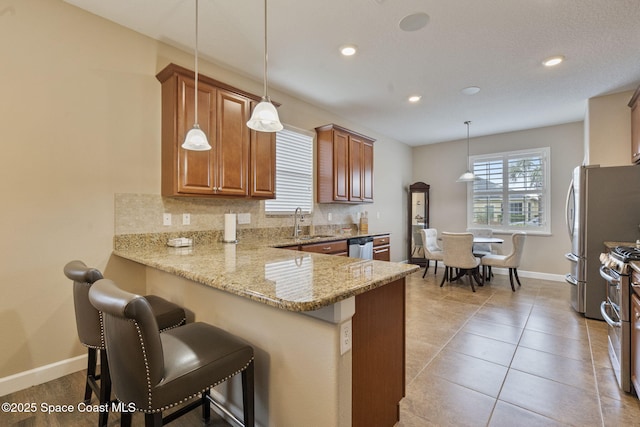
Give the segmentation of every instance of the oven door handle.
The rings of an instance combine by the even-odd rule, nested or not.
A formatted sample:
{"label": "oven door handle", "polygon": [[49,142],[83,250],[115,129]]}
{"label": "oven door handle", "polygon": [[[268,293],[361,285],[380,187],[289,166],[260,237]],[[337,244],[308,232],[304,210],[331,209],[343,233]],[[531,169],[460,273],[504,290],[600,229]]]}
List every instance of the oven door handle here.
{"label": "oven door handle", "polygon": [[622,326],[622,322],[617,322],[612,319],[611,318],[608,314],[606,310],[606,307],[611,305],[608,301],[603,301],[600,306],[600,311],[604,319],[608,325],[615,328],[619,328]]}
{"label": "oven door handle", "polygon": [[620,279],[613,276],[608,273],[612,270],[602,265],[600,268],[600,274],[602,278],[611,283],[618,285],[620,285]]}
{"label": "oven door handle", "polygon": [[634,290],[638,290],[640,293],[640,285],[638,284],[631,283],[631,285]]}

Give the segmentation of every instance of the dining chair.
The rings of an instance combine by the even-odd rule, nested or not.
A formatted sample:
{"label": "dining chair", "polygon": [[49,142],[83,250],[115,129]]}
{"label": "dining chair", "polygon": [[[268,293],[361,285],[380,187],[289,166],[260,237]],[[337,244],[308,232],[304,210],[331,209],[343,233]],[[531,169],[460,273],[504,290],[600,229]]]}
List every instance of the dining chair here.
{"label": "dining chair", "polygon": [[512,251],[507,255],[489,254],[482,257],[483,276],[486,268],[497,267],[509,269],[509,275],[512,291],[516,292],[513,280],[514,275],[519,286],[521,286],[517,271],[521,261],[526,236],[526,232],[517,232],[512,235]]}
{"label": "dining chair", "polygon": [[[473,253],[478,256],[482,256],[495,253],[491,243],[473,243]],[[489,238],[493,237],[493,230],[488,228],[470,228],[466,231],[472,233],[474,237],[484,237]]]}
{"label": "dining chair", "polygon": [[[242,380],[242,395],[244,415],[243,426],[254,426],[254,351],[250,344],[226,331],[203,322],[195,322],[160,333],[151,306],[145,297],[121,290],[112,280],[100,279],[89,290],[90,303],[103,314],[104,334],[111,372],[111,377],[116,397],[126,407],[132,407],[145,414],[145,426],[162,426],[200,406],[205,424],[210,418],[210,404],[215,403],[210,396],[210,389],[241,372]],[[131,426],[132,412],[123,411],[121,415],[121,426]],[[182,404],[197,397],[198,399],[163,417],[164,411]]]}
{"label": "dining chair", "polygon": [[425,270],[422,277],[425,278],[431,259],[435,262],[434,274],[437,274],[438,261],[443,261],[444,253],[442,249],[438,244],[437,239],[437,229],[433,228],[421,229],[422,240],[423,242],[424,256],[426,260],[426,265]]}
{"label": "dining chair", "polygon": [[[445,266],[445,274],[440,285],[441,288],[446,280],[450,280],[458,279],[466,275],[469,279],[469,283],[473,292],[475,292],[474,279],[480,286],[484,285],[479,277],[479,271],[480,259],[474,256],[472,251],[473,245],[473,233],[460,233],[442,232],[444,258],[443,259]],[[458,269],[459,271],[455,278],[451,276],[454,268]]]}

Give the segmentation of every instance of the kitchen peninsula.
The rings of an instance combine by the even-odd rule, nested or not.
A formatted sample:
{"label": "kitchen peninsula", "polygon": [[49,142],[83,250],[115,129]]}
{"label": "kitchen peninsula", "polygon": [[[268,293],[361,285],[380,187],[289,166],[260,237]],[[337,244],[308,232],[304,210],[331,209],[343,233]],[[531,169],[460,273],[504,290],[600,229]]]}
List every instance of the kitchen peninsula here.
{"label": "kitchen peninsula", "polygon": [[[165,246],[166,239],[153,235],[116,236],[114,255],[133,262],[144,271],[146,292],[162,296],[183,306],[194,314],[196,320],[211,323],[244,338],[254,346],[256,357],[256,418],[259,425],[325,425],[329,426],[394,425],[399,415],[398,404],[404,393],[405,276],[417,270],[419,266],[287,250],[278,248],[308,242],[331,241],[331,236],[304,241],[289,238],[242,240],[237,244],[224,244],[213,238],[195,239],[194,247],[172,248]],[[240,380],[235,379],[219,387],[214,394],[233,410],[241,407]]]}

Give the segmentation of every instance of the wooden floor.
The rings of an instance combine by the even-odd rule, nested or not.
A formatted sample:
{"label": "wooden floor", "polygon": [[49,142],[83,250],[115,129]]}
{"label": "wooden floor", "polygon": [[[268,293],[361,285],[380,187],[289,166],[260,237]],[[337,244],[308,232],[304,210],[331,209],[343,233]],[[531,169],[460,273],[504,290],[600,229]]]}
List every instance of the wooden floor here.
{"label": "wooden floor", "polygon": [[[7,395],[0,398],[2,403],[29,404],[36,403],[37,408],[36,412],[22,412],[8,413],[3,410],[0,414],[0,426],[29,427],[33,426],[44,427],[96,426],[98,422],[98,414],[78,411],[78,406],[82,401],[84,390],[85,371],[80,371],[55,380]],[[231,426],[212,411],[210,420],[207,424],[202,421],[200,409],[196,409],[169,424],[174,427],[190,427],[197,426],[226,427]],[[74,409],[73,413],[57,411],[50,414],[42,410],[42,405],[48,406],[53,405],[70,406]],[[132,418],[132,426],[144,426],[144,415],[140,413],[135,413]],[[110,413],[108,426],[120,426],[120,417],[118,413]],[[98,401],[94,395],[91,405],[97,405]]]}

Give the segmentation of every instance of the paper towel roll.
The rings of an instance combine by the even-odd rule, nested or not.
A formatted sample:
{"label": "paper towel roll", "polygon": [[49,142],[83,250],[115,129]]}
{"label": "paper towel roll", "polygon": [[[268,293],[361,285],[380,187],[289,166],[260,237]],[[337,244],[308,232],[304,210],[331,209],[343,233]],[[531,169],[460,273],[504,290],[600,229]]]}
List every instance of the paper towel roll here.
{"label": "paper towel roll", "polygon": [[226,242],[235,242],[236,238],[236,214],[225,214],[224,240]]}

